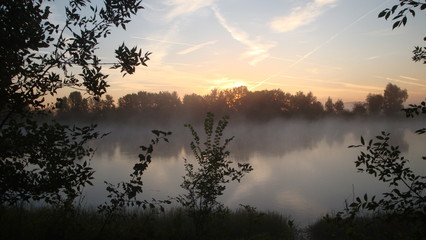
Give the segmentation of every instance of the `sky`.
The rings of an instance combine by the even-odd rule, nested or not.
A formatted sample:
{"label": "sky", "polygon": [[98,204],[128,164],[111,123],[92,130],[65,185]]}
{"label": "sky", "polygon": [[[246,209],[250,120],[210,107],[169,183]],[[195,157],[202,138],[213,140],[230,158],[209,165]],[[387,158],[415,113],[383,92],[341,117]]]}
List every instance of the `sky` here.
{"label": "sky", "polygon": [[207,94],[214,88],[224,89],[245,85],[250,91],[279,89],[293,94],[299,91],[312,92],[323,103],[329,96],[334,100],[341,99],[345,102],[364,101],[368,93],[382,93],[388,82],[408,90],[409,98],[407,102],[414,103],[424,100],[426,96],[426,65],[411,61],[412,51],[416,45],[424,46],[424,13],[418,13],[415,18],[409,18],[407,26],[392,30],[392,22],[377,17],[382,10],[395,4],[397,0],[272,0],[265,1],[245,0],[144,0],[141,5],[146,7],[133,18],[126,31],[119,29],[112,32],[108,39],[102,40],[97,53],[103,62],[114,62],[114,49],[124,42],[130,47],[137,46],[152,53],[147,67],[138,67],[135,74],[123,76],[118,70],[105,69],[110,87],[107,92],[116,99],[126,94],[141,91],[157,92],[162,91],[176,91],[180,97],[194,93],[202,95]]}

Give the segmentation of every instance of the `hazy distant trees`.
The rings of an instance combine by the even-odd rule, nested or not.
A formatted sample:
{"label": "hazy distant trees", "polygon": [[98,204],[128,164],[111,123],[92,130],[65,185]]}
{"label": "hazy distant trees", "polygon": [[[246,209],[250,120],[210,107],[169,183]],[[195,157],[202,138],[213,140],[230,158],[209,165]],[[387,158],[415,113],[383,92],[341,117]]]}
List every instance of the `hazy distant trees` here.
{"label": "hazy distant trees", "polygon": [[336,113],[337,114],[342,114],[344,112],[345,108],[344,103],[342,99],[338,99],[334,104],[333,106]]}
{"label": "hazy distant trees", "polygon": [[385,114],[391,115],[401,111],[403,107],[403,103],[407,100],[408,96],[407,90],[402,90],[396,85],[389,83],[384,91],[384,96],[383,107]]}
{"label": "hazy distant trees", "polygon": [[367,112],[366,103],[358,102],[353,105],[352,112],[354,115],[361,116],[365,115]]}
{"label": "hazy distant trees", "polygon": [[75,91],[70,93],[68,97],[64,97],[58,100],[56,107],[61,110],[59,111],[65,112],[80,113],[84,113],[88,111],[89,110],[88,105],[88,100],[83,98],[81,92]]}
{"label": "hazy distant trees", "polygon": [[310,118],[320,116],[324,111],[324,109],[322,105],[317,99],[310,91],[306,96],[303,92],[299,91],[294,95],[290,98],[290,105],[291,113],[295,115],[296,116],[301,116]]}
{"label": "hazy distant trees", "polygon": [[402,90],[401,88],[394,84],[388,83],[384,91],[384,95],[378,94],[368,94],[366,99],[367,105],[367,109],[370,115],[378,115],[383,112],[386,115],[394,115],[399,113],[403,107],[403,103],[407,100],[408,94],[406,89]]}
{"label": "hazy distant trees", "polygon": [[381,111],[383,107],[384,98],[383,97],[381,94],[370,94],[372,93],[368,94],[366,99],[367,105],[367,109],[370,115],[378,115]]}
{"label": "hazy distant trees", "polygon": [[96,98],[90,97],[85,99],[81,93],[82,92],[74,91],[67,96],[58,99],[55,105],[58,116],[64,118],[79,118],[86,117],[90,115],[93,115],[97,117],[104,117],[109,114],[113,113],[115,109],[114,100],[112,96],[107,94],[101,98]]}
{"label": "hazy distant trees", "polygon": [[368,94],[365,102],[358,102],[354,104],[351,110],[345,108],[344,100],[340,99],[334,102],[329,96],[324,105],[311,92],[307,93],[300,91],[295,94],[286,93],[280,89],[255,91],[250,91],[244,86],[224,90],[214,89],[207,95],[189,94],[185,95],[181,100],[176,92],[169,92],[165,91],[156,93],[141,91],[137,93],[127,94],[119,98],[116,106],[113,97],[107,94],[104,98],[86,98],[79,92],[71,92],[68,96],[58,99],[56,104],[58,116],[63,116],[101,118],[105,117],[125,119],[138,118],[167,121],[176,116],[201,120],[206,112],[211,112],[218,115],[226,115],[258,121],[270,120],[277,117],[282,118],[300,117],[312,119],[321,117],[325,115],[332,116],[349,117],[354,115],[361,116],[379,116],[383,114],[387,116],[398,114],[403,103],[408,98],[407,90],[402,90],[397,86],[390,83],[386,87],[383,94]]}
{"label": "hazy distant trees", "polygon": [[330,97],[328,97],[325,103],[324,108],[325,106],[324,110],[327,115],[341,115],[345,113],[345,107],[344,103],[342,99],[338,99],[334,104],[333,101]]}
{"label": "hazy distant trees", "polygon": [[136,94],[128,94],[118,99],[118,110],[125,112],[135,113],[150,112],[155,111],[164,112],[168,112],[176,110],[181,104],[180,100],[176,92],[167,92],[151,93],[144,91],[140,91]]}
{"label": "hazy distant trees", "polygon": [[325,103],[325,112],[328,114],[333,114],[335,112],[334,107],[334,105],[332,100],[329,96],[327,100]]}
{"label": "hazy distant trees", "polygon": [[247,118],[255,120],[266,120],[282,116],[288,113],[289,110],[290,94],[287,94],[282,91],[277,89],[278,90],[266,90],[251,92],[249,92],[246,96],[242,97],[240,102],[241,104],[238,109],[239,113]]}

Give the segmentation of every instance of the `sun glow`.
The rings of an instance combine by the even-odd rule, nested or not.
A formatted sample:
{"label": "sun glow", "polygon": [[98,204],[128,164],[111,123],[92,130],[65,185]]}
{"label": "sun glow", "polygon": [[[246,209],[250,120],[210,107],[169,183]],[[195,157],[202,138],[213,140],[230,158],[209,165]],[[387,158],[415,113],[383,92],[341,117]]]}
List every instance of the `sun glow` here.
{"label": "sun glow", "polygon": [[246,81],[239,79],[220,78],[220,79],[215,80],[210,88],[211,89],[218,89],[222,90],[226,89],[230,89],[238,87],[245,86],[249,87],[250,83],[249,85]]}

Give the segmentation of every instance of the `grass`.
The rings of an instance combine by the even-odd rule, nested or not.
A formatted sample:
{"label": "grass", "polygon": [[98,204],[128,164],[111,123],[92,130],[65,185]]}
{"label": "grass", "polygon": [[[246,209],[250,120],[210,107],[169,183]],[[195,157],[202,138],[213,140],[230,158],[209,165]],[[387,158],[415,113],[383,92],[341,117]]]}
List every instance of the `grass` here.
{"label": "grass", "polygon": [[340,240],[344,239],[359,240],[378,240],[382,239],[389,240],[426,240],[426,219],[424,219],[424,215],[420,216],[412,216],[407,214],[403,215],[387,214],[389,215],[378,214],[377,215],[371,216],[358,217],[354,219],[338,219],[334,217],[326,217],[318,221],[314,224],[308,227],[307,231],[311,240]]}
{"label": "grass", "polygon": [[245,239],[256,240],[300,240],[304,239],[317,240],[340,240],[344,239],[359,240],[378,240],[382,239],[391,240],[426,240],[426,219],[407,216],[396,216],[382,215],[359,217],[350,221],[328,216],[303,229],[297,227],[288,219],[277,213],[271,212],[260,212],[250,207],[241,208],[234,211],[229,210],[211,216],[201,231],[197,229],[197,225],[193,218],[182,208],[172,208],[163,213],[154,210],[136,211],[123,211],[116,214],[105,224],[106,218],[93,209],[81,209],[67,210],[51,207],[0,207],[0,239],[30,239],[34,240],[65,239],[115,240],[160,239],[186,240],[197,239],[232,239],[241,240]]}
{"label": "grass", "polygon": [[202,231],[197,231],[196,226],[193,220],[183,208],[177,208],[161,213],[154,211],[131,211],[121,212],[114,216],[101,231],[105,218],[94,210],[79,210],[67,211],[50,207],[31,208],[15,207],[1,207],[0,216],[0,239],[100,239],[104,240],[113,239],[125,240],[148,239],[262,239],[297,239],[297,229],[290,225],[287,219],[276,213],[266,213],[244,209],[235,210],[213,215],[206,224]]}

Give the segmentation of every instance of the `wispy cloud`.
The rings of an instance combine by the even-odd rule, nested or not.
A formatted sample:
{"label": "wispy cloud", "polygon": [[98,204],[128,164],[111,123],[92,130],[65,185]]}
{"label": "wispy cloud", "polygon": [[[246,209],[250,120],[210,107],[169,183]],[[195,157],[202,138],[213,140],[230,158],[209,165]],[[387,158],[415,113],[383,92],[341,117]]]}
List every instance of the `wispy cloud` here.
{"label": "wispy cloud", "polygon": [[162,43],[178,45],[190,46],[194,46],[193,44],[178,42],[174,41],[170,41],[161,39],[150,38],[144,37],[138,37],[134,36],[131,38],[138,39],[152,41]]}
{"label": "wispy cloud", "polygon": [[307,3],[306,5],[297,7],[292,9],[290,14],[286,16],[282,17],[277,17],[270,23],[270,27],[275,31],[280,32],[287,32],[292,31],[302,26],[307,25],[315,21],[318,17],[324,13],[326,9],[335,5],[336,0],[317,0]]}
{"label": "wispy cloud", "polygon": [[[333,35],[328,39],[312,50],[304,55],[294,62],[289,67],[291,68],[295,66],[309,57],[316,52],[339,36],[344,32],[374,12],[384,4],[385,3],[382,3],[378,5],[373,9],[364,14]],[[282,69],[267,78],[261,81],[253,87],[252,86],[251,90],[260,86],[271,79],[274,78],[280,74],[283,70]],[[319,6],[324,5],[325,5],[336,2],[338,0],[316,0],[314,3],[318,4]]]}
{"label": "wispy cloud", "polygon": [[165,16],[170,20],[178,16],[182,15],[189,14],[196,11],[201,8],[210,6],[214,1],[215,0],[170,0],[166,1],[166,5],[170,5],[173,9]]}
{"label": "wispy cloud", "polygon": [[380,58],[380,56],[370,56],[372,57],[368,57],[367,60],[372,60]]}
{"label": "wispy cloud", "polygon": [[230,25],[223,16],[220,12],[219,8],[216,6],[212,6],[213,11],[220,24],[229,32],[233,39],[248,47],[248,50],[242,55],[245,57],[249,57],[252,59],[249,64],[253,66],[269,57],[270,55],[268,50],[275,47],[276,43],[261,43],[257,41],[253,41],[248,34]]}
{"label": "wispy cloud", "polygon": [[403,80],[391,78],[389,77],[384,78],[385,80],[390,81],[401,83],[408,85],[419,87],[426,88],[426,84],[423,84],[410,81]]}
{"label": "wispy cloud", "polygon": [[419,79],[411,77],[406,76],[402,76],[402,74],[400,77],[405,79],[408,80],[415,81],[419,81]]}
{"label": "wispy cloud", "polygon": [[209,42],[205,42],[200,44],[194,45],[181,51],[176,54],[178,54],[182,55],[190,53],[200,49],[206,46],[215,44],[218,41],[207,41]]}
{"label": "wispy cloud", "polygon": [[183,50],[178,52],[177,54],[183,55],[186,54],[193,52],[202,48],[209,45],[215,44],[218,41],[210,41],[199,44],[193,44],[181,42],[171,41],[159,39],[143,37],[139,37],[133,36],[132,38],[150,41],[161,43],[176,45],[188,46],[190,48],[187,48]]}

